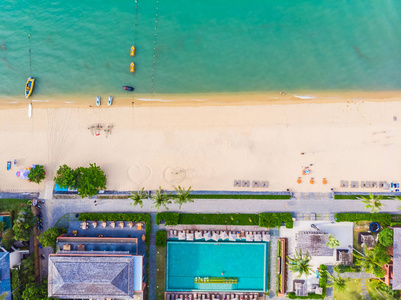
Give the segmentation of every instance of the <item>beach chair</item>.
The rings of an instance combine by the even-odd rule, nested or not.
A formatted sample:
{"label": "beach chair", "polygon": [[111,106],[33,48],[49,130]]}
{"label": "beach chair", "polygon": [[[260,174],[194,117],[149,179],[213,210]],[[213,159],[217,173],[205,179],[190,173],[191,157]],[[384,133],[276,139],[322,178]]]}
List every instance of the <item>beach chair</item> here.
{"label": "beach chair", "polygon": [[267,181],[262,181],[261,183],[261,187],[264,188],[268,188],[269,186],[269,182]]}
{"label": "beach chair", "polygon": [[368,187],[365,181],[361,181],[361,187],[364,188]]}
{"label": "beach chair", "polygon": [[242,183],[242,187],[250,187],[250,181],[248,180],[243,180]]}
{"label": "beach chair", "polygon": [[351,184],[351,188],[358,188],[359,186],[359,185],[358,181],[352,181]]}
{"label": "beach chair", "polygon": [[258,181],[252,181],[252,187],[255,188],[259,188],[260,186],[260,182]]}
{"label": "beach chair", "polygon": [[241,180],[234,180],[234,187],[241,187]]}
{"label": "beach chair", "polygon": [[166,300],[170,300],[170,294],[167,294],[166,296]]}
{"label": "beach chair", "polygon": [[378,183],[376,181],[372,181],[371,183],[371,187],[373,188],[377,188],[378,187]]}

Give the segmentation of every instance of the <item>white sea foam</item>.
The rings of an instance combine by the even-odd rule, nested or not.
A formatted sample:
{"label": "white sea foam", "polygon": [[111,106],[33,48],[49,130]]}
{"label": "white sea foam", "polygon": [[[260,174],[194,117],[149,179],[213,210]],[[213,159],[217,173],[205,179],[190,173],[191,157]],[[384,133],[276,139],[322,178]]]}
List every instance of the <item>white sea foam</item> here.
{"label": "white sea foam", "polygon": [[32,102],[51,102],[55,100],[53,100],[32,100]]}
{"label": "white sea foam", "polygon": [[301,99],[316,99],[316,98],[315,96],[303,95],[305,96],[299,95],[294,95],[294,97]]}
{"label": "white sea foam", "polygon": [[65,103],[69,104],[74,103],[76,102],[72,101],[65,101]]}
{"label": "white sea foam", "polygon": [[18,101],[15,101],[11,102],[6,102],[12,104],[20,103]]}

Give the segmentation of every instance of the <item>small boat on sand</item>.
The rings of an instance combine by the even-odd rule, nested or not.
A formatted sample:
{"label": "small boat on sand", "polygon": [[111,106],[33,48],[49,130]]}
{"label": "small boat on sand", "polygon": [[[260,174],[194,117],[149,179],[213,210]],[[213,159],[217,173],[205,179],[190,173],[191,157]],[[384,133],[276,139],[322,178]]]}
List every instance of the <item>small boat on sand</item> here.
{"label": "small boat on sand", "polygon": [[132,57],[135,56],[135,46],[132,46],[131,49],[130,54]]}
{"label": "small boat on sand", "polygon": [[32,94],[35,82],[35,79],[33,77],[29,77],[26,83],[25,91],[25,95],[27,99],[31,94]]}
{"label": "small boat on sand", "polygon": [[130,91],[134,91],[134,87],[128,86],[124,86],[124,88],[123,86],[124,90]]}
{"label": "small boat on sand", "polygon": [[96,106],[100,106],[101,104],[101,99],[98,95],[96,98]]}
{"label": "small boat on sand", "polygon": [[135,66],[134,62],[131,62],[130,67],[130,72],[133,73],[135,72]]}
{"label": "small boat on sand", "polygon": [[111,106],[112,105],[113,97],[111,96],[109,96],[108,101],[108,106]]}

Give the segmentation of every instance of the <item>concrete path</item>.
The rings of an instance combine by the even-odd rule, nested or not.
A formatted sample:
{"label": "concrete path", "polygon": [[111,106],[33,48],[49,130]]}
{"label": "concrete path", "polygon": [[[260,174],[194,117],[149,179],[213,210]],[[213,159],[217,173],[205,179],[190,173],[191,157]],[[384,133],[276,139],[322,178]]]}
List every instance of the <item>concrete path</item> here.
{"label": "concrete path", "polygon": [[346,273],[342,273],[339,275],[343,278],[360,279],[369,279],[374,277],[373,274],[368,273],[364,272],[344,272]]}
{"label": "concrete path", "polygon": [[372,300],[371,299],[366,288],[366,281],[367,280],[363,279],[362,278],[361,283],[362,292],[364,299],[368,300]]}
{"label": "concrete path", "polygon": [[269,273],[270,275],[270,288],[269,295],[270,299],[278,299],[277,294],[276,296],[277,288],[277,253],[278,249],[277,248],[277,243],[279,235],[279,233],[278,229],[271,229],[270,232],[270,253],[269,251],[270,263]]}
{"label": "concrete path", "polygon": [[155,243],[156,239],[156,233],[159,229],[159,227],[156,223],[156,214],[152,212],[151,217],[151,229],[150,242],[149,257],[148,261],[149,265],[149,276],[147,284],[148,284],[149,290],[149,299],[156,299],[156,267],[157,269],[156,262],[156,247]]}

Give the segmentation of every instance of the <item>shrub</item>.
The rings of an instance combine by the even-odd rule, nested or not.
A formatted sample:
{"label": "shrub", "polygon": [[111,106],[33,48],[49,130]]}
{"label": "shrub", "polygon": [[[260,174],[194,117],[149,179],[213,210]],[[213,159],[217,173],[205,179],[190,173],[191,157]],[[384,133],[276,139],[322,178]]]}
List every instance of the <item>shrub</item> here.
{"label": "shrub", "polygon": [[368,214],[370,213],[337,213],[336,212],[335,217],[336,222],[350,222],[367,221],[378,222],[382,224],[383,225],[389,225],[391,222],[391,215],[386,213]]}
{"label": "shrub", "polygon": [[379,243],[385,247],[389,247],[393,245],[393,229],[387,228],[385,228],[380,232],[378,236],[379,238]]}
{"label": "shrub", "polygon": [[81,221],[91,220],[94,221],[122,221],[141,222],[145,222],[146,238],[146,244],[149,248],[150,244],[151,219],[149,214],[143,213],[80,213],[78,219]]}
{"label": "shrub", "polygon": [[38,238],[40,243],[43,247],[52,247],[55,252],[56,249],[56,243],[57,237],[58,237],[62,234],[67,232],[68,231],[64,228],[52,227],[43,232]]}
{"label": "shrub", "polygon": [[288,228],[293,228],[293,224],[292,215],[291,213],[263,213],[259,214],[259,226],[262,227],[280,227],[282,224],[282,222],[285,222],[285,227]]}
{"label": "shrub", "polygon": [[30,171],[28,174],[28,178],[30,182],[34,182],[38,184],[45,178],[45,174],[46,174],[43,166],[41,165],[35,165],[35,167],[30,169]]}
{"label": "shrub", "polygon": [[348,266],[344,266],[346,265],[339,264],[334,267],[334,271],[338,273],[351,272],[359,272],[361,271],[361,267],[356,265]]}
{"label": "shrub", "polygon": [[297,296],[296,297],[295,292],[289,292],[287,295],[288,298],[291,299],[324,299],[324,297],[323,295],[319,295],[314,293],[308,293],[308,296]]}
{"label": "shrub", "polygon": [[179,214],[179,224],[201,224],[224,225],[253,225],[257,226],[259,219],[258,215],[254,214]]}
{"label": "shrub", "polygon": [[18,214],[17,218],[14,222],[13,228],[15,236],[15,240],[22,241],[29,241],[32,231],[34,225],[34,221],[32,212],[30,208],[23,208]]}
{"label": "shrub", "polygon": [[161,247],[166,247],[167,243],[167,232],[164,230],[160,230],[156,232],[156,246]]}
{"label": "shrub", "polygon": [[391,261],[391,257],[386,247],[380,244],[377,244],[373,250],[374,256],[378,263],[382,265],[387,264]]}
{"label": "shrub", "polygon": [[106,189],[106,185],[107,179],[105,174],[103,170],[95,164],[90,164],[90,167],[86,168],[81,167],[79,170],[80,174],[78,176],[78,194],[83,198],[92,196],[97,195],[99,190]]}
{"label": "shrub", "polygon": [[319,267],[320,271],[319,272],[319,286],[322,287],[323,291],[321,296],[324,298],[326,294],[327,284],[327,266],[322,264]]}
{"label": "shrub", "polygon": [[15,241],[14,232],[12,228],[8,228],[4,233],[2,238],[1,243],[7,250],[10,250],[13,243]]}
{"label": "shrub", "polygon": [[4,222],[0,222],[0,233],[4,233],[3,232],[6,226],[6,223]]}
{"label": "shrub", "polygon": [[164,212],[162,213],[157,213],[156,218],[156,224],[159,226],[162,221],[165,221],[165,225],[170,225],[175,226],[173,225],[178,225],[180,213],[174,213]]}

